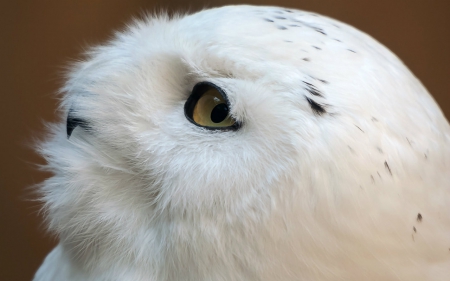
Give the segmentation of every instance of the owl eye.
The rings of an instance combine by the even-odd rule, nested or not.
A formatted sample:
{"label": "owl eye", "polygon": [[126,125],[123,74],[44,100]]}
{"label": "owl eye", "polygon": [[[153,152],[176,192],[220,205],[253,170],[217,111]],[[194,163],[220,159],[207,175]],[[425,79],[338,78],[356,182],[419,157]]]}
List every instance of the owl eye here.
{"label": "owl eye", "polygon": [[237,130],[239,126],[235,119],[232,118],[229,111],[229,102],[225,93],[221,88],[209,82],[200,82],[194,86],[192,92],[185,105],[185,116],[189,121],[198,126],[213,130]]}

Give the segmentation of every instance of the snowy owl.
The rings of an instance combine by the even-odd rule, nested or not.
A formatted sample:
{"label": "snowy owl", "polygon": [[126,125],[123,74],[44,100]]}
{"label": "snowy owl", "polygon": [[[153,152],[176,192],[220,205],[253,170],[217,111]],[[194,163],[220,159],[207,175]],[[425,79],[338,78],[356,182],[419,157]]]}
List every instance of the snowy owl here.
{"label": "snowy owl", "polygon": [[341,22],[305,11],[273,7],[229,6],[171,18],[163,15],[135,21],[108,43],[92,49],[84,60],[72,67],[62,92],[62,122],[51,126],[51,136],[38,147],[54,175],[39,186],[49,229],[58,235],[59,245],[49,254],[36,274],[34,281],[140,281],[331,280],[359,281],[364,280],[450,280],[450,127],[442,112],[424,87],[395,55],[369,36]]}

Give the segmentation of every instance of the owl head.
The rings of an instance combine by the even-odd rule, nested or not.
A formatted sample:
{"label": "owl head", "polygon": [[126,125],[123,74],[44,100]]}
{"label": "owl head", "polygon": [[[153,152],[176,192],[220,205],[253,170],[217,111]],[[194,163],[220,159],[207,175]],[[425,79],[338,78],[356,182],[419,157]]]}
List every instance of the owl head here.
{"label": "owl head", "polygon": [[[442,138],[442,128],[448,131],[448,124],[426,90],[396,56],[369,36],[343,23],[308,12],[274,7],[228,6],[170,18],[166,15],[152,16],[134,22],[108,42],[89,51],[85,59],[72,67],[62,90],[61,121],[51,127],[51,136],[39,148],[54,175],[40,187],[45,206],[49,228],[57,234],[69,260],[88,276],[116,277],[120,280],[267,280],[300,280],[338,276],[348,268],[360,267],[353,276],[364,279],[367,272],[382,277],[378,266],[386,266],[378,259],[391,258],[395,265],[404,265],[394,251],[410,247],[397,235],[388,236],[390,232],[404,233],[409,240],[412,228],[408,219],[418,215],[414,204],[397,196],[399,183],[416,186],[415,180],[424,170],[415,164],[427,152],[437,158],[439,144],[431,138]],[[422,189],[417,188],[409,197],[423,196]],[[407,144],[414,140],[414,149]]]}

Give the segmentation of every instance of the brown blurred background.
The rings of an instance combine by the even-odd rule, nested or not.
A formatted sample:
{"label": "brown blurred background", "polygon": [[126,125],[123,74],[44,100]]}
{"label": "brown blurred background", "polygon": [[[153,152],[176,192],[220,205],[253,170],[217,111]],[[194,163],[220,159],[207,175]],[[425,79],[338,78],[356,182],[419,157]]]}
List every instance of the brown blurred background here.
{"label": "brown blurred background", "polygon": [[2,136],[0,140],[1,155],[0,168],[0,280],[30,280],[45,256],[56,243],[56,239],[46,233],[38,213],[39,205],[33,199],[29,187],[40,182],[49,175],[37,171],[35,164],[43,162],[29,147],[34,136],[43,136],[43,121],[55,121],[57,103],[54,94],[62,84],[61,73],[68,62],[75,60],[86,46],[102,42],[110,36],[113,30],[121,28],[130,18],[143,12],[164,9],[171,11],[195,11],[201,8],[240,3],[287,6],[321,13],[351,24],[375,37],[397,54],[424,83],[448,117],[450,116],[450,1],[388,0],[361,1],[351,0],[333,0],[225,1],[198,1],[106,0],[51,1],[1,0],[0,5],[0,58],[1,84],[0,119]]}

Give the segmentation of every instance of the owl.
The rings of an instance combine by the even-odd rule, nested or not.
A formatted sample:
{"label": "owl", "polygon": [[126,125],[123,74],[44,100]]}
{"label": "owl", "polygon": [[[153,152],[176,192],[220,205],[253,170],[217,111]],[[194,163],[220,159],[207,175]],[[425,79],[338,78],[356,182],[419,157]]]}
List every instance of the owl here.
{"label": "owl", "polygon": [[47,169],[53,173],[39,188],[49,230],[57,235],[60,243],[46,258],[35,276],[34,281],[218,281],[259,280],[346,281],[375,280],[442,281],[450,279],[450,126],[436,103],[421,83],[395,55],[368,35],[344,23],[309,12],[275,7],[249,6],[226,6],[178,16],[159,15],[136,20],[106,44],[91,49],[84,60],[73,66],[62,89],[61,122],[51,125],[49,137],[39,144],[39,151],[47,161]]}

